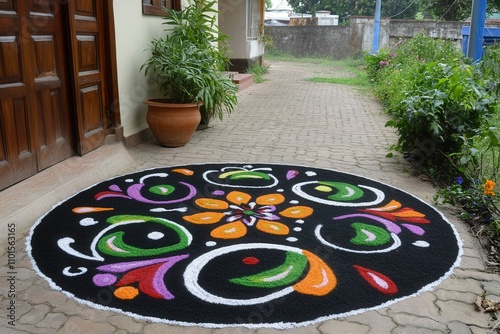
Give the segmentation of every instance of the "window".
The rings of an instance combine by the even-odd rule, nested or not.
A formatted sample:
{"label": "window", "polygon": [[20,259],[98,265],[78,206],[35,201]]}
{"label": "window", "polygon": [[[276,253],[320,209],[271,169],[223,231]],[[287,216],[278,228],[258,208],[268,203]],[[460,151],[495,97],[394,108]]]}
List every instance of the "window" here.
{"label": "window", "polygon": [[164,7],[172,9],[181,10],[181,5],[180,0],[144,0],[142,5],[143,9],[143,14],[148,15],[165,16],[165,12],[163,9]]}
{"label": "window", "polygon": [[247,39],[252,40],[257,40],[259,35],[260,12],[260,0],[247,0]]}

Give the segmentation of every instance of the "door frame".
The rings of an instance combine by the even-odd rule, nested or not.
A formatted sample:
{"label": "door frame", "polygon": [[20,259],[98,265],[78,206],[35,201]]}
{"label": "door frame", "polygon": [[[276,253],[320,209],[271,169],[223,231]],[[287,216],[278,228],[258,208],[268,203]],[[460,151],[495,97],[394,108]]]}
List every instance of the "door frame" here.
{"label": "door frame", "polygon": [[121,124],[120,105],[119,100],[118,79],[117,60],[115,28],[114,17],[114,0],[102,0],[106,2],[103,7],[103,12],[106,22],[105,40],[107,47],[105,54],[105,58],[107,71],[107,77],[108,83],[107,87],[108,91],[109,107],[109,115],[112,133],[115,137],[115,141],[123,141],[123,128]]}

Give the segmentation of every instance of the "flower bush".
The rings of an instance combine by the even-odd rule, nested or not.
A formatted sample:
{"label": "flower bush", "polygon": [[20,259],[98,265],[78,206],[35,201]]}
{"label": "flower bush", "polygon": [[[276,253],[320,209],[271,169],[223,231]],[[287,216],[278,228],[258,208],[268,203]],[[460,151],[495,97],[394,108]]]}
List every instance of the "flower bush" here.
{"label": "flower bush", "polygon": [[447,155],[460,149],[461,142],[457,137],[463,135],[471,136],[494,111],[497,101],[487,88],[487,82],[467,61],[461,52],[450,42],[419,35],[409,40],[399,42],[392,51],[384,50],[375,55],[366,56],[368,64],[368,75],[375,84],[375,92],[385,105],[388,112],[393,118],[386,125],[397,129],[399,137],[398,143],[391,148],[405,154],[416,166],[426,169],[441,169],[447,173],[450,167],[442,161]]}
{"label": "flower bush", "polygon": [[464,220],[489,224],[492,235],[500,240],[500,197],[495,190],[496,186],[496,182],[487,178],[484,182],[479,180],[465,180],[458,176],[455,183],[444,189],[440,189],[433,200],[439,205],[446,204],[457,206],[461,209],[460,216]]}
{"label": "flower bush", "polygon": [[381,50],[376,55],[366,55],[368,77],[374,84],[374,91],[384,104],[391,119],[386,125],[395,128],[399,136],[398,142],[390,148],[402,153],[414,166],[432,176],[444,188],[437,193],[435,200],[438,204],[446,203],[461,206],[463,218],[483,221],[489,223],[495,236],[500,239],[500,191],[499,187],[500,153],[500,116],[498,112],[498,102],[500,95],[500,45],[488,47],[481,63],[477,65],[471,65],[469,61],[455,45],[449,42],[419,35],[411,39],[398,42],[392,50]]}

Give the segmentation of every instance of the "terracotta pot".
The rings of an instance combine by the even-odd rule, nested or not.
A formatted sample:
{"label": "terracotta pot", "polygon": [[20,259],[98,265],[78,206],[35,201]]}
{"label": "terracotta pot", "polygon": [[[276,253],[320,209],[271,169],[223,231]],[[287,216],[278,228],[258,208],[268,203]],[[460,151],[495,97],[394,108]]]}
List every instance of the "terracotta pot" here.
{"label": "terracotta pot", "polygon": [[201,117],[198,109],[198,105],[194,103],[190,104],[176,104],[170,103],[165,99],[151,99],[144,102],[148,107],[146,119],[149,126],[154,136],[162,146],[171,147],[175,147],[184,146],[191,138],[200,122]]}

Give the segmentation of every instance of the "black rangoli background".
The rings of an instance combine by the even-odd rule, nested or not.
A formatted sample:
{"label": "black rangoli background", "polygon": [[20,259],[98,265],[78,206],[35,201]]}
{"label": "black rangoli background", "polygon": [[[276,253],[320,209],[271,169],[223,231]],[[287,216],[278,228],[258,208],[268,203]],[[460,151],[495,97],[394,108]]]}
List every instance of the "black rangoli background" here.
{"label": "black rangoli background", "polygon": [[[220,326],[236,325],[285,327],[356,312],[362,309],[369,309],[411,295],[431,286],[448,274],[456,264],[460,249],[455,230],[435,209],[401,190],[361,177],[318,168],[267,164],[225,164],[204,164],[161,168],[127,175],[103,182],[81,192],[57,206],[42,218],[32,229],[28,244],[31,256],[38,270],[57,288],[97,307],[106,307],[165,322],[197,325]],[[263,243],[287,245],[310,251],[327,263],[336,275],[338,283],[336,288],[326,296],[309,296],[295,292],[263,304],[246,306],[231,306],[208,303],[192,295],[184,286],[183,273],[188,264],[203,253],[220,247],[244,243]],[[354,236],[346,223],[337,229],[332,217],[357,212],[358,208],[322,205],[302,198],[290,190],[294,184],[314,180],[336,181],[378,188],[386,194],[382,203],[371,207],[383,206],[393,199],[425,215],[431,222],[423,227],[426,235],[419,237],[404,228],[400,235],[402,246],[388,253],[370,254],[350,253],[325,246],[315,238],[314,230],[318,224],[322,224],[325,237],[332,232],[336,239],[348,240]],[[237,190],[250,194],[253,200],[263,194],[275,193],[280,188],[286,200],[279,208],[301,205],[312,207],[315,211],[300,224],[302,231],[296,233],[292,228],[296,226],[295,219],[280,219],[291,228],[288,236],[269,235],[251,227],[243,238],[233,240],[216,240],[210,236],[210,231],[223,223],[211,225],[196,225],[183,220],[183,216],[207,210],[198,207],[193,203],[196,198],[209,196],[224,199],[224,196],[209,195],[218,189],[227,192]],[[161,217],[185,226],[193,236],[192,244],[184,249],[156,256],[121,258],[99,253],[105,258],[104,262],[83,259],[67,254],[57,244],[58,239],[70,237],[76,240],[72,248],[84,254],[90,254],[90,243],[95,236],[109,225],[105,220],[111,216],[128,214]],[[165,275],[166,286],[175,296],[173,300],[154,299],[141,292],[134,300],[121,300],[113,297],[113,287],[98,287],[93,284],[92,277],[101,272],[95,268],[105,264],[158,258],[189,253],[188,258],[175,264]],[[200,276],[200,284],[214,294],[232,298],[258,297],[266,293],[257,288],[246,288],[225,283],[225,279],[249,274],[248,268],[239,268],[237,264],[246,256],[257,257],[263,261],[250,269],[257,273],[283,264],[284,252],[269,250],[244,250],[228,254],[210,262]],[[154,173],[169,173],[167,178],[146,178],[143,194],[151,185],[184,182],[195,185],[198,193],[194,198],[183,203],[168,205],[147,204],[126,198],[112,197],[96,200],[94,196],[115,184],[124,190],[132,184],[126,179],[133,179],[136,183],[141,177]],[[238,188],[207,184],[202,177],[205,170],[219,170],[227,166],[244,167],[251,169],[268,167],[280,183],[270,188]],[[153,248],[178,241],[177,236],[165,230],[165,238],[156,241],[145,238],[146,233],[158,230],[158,224],[144,223],[125,227],[125,241],[138,246]],[[397,284],[398,292],[394,295],[383,294],[369,285],[352,265],[369,268],[387,276]],[[77,206],[114,207],[113,211],[79,214],[73,213],[72,209]],[[69,277],[61,273],[66,266],[76,271],[78,267],[88,268],[87,272],[81,275]],[[187,207],[187,212],[150,212],[154,208],[170,209]],[[78,221],[89,216],[100,223],[89,226],[81,226]],[[180,167],[194,171],[194,175],[189,176],[171,171]],[[424,240],[431,245],[425,249],[411,244],[418,240]],[[187,194],[183,186],[179,186],[173,195],[182,197]],[[245,180],[246,185],[262,185],[262,180]],[[285,175],[293,169],[299,173],[288,181]],[[149,199],[165,200],[161,195],[147,194]],[[375,199],[369,190],[363,201]],[[217,241],[216,246],[207,246],[206,241]],[[286,237],[297,237],[297,242],[286,241]],[[296,200],[299,204],[290,204],[290,200]],[[316,172],[312,177],[305,172]]]}

